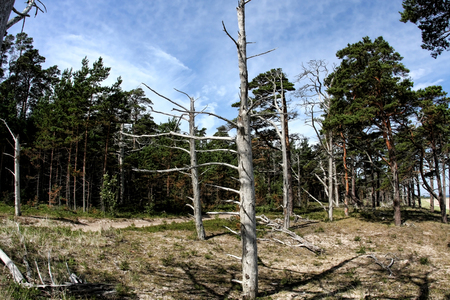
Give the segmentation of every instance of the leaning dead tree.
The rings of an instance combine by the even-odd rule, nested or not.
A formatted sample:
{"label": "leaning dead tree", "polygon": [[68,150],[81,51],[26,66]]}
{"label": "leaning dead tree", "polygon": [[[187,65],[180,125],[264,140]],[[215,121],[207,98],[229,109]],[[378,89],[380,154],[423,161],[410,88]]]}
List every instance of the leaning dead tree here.
{"label": "leaning dead tree", "polygon": [[21,200],[20,195],[20,151],[21,151],[19,139],[19,135],[14,135],[7,123],[4,119],[0,119],[5,125],[10,133],[13,139],[14,143],[14,155],[9,154],[5,154],[13,158],[14,158],[14,171],[12,171],[8,169],[12,174],[14,178],[15,210],[15,216],[20,216],[21,214],[21,209],[20,204]]}

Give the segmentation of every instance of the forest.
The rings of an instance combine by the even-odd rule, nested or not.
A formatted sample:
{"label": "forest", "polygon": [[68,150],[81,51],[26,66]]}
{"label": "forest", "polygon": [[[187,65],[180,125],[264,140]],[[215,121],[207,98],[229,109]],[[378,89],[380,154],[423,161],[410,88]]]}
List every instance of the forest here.
{"label": "forest", "polygon": [[[287,101],[287,124],[301,112],[307,112],[321,142],[313,144],[300,135],[287,135],[290,171],[289,185],[294,207],[306,206],[310,201],[330,201],[330,207],[386,206],[398,200],[404,205],[421,207],[421,186],[425,187],[439,202],[442,213],[446,210],[443,199],[447,185],[449,108],[447,94],[438,85],[414,91],[406,67],[401,64],[402,57],[381,37],[373,41],[368,38],[337,52],[343,63],[331,72],[324,61],[311,61],[304,65],[297,78],[289,79],[283,75],[272,83],[269,79],[283,70],[274,69],[261,74],[250,82],[255,115],[251,122],[256,201],[259,210],[277,210],[283,202],[282,142],[275,132],[281,120],[271,99],[273,92],[279,104],[286,94]],[[80,66],[62,71],[56,66],[45,69],[41,65],[46,61],[33,46],[33,39],[24,32],[15,36],[7,36],[2,48],[1,118],[6,123],[1,126],[0,162],[1,200],[10,206],[14,201],[14,176],[9,170],[14,170],[14,159],[6,155],[15,153],[12,135],[20,136],[20,197],[23,205],[63,206],[74,210],[110,212],[127,211],[155,213],[190,213],[187,199],[192,193],[190,177],[180,172],[139,172],[143,170],[167,170],[190,165],[188,138],[156,134],[172,132],[182,133],[179,117],[169,116],[166,123],[157,124],[153,121],[152,102],[145,92],[152,93],[145,86],[129,91],[122,90],[120,77],[112,86],[104,86],[110,70],[100,58],[90,64],[88,58],[83,59]],[[220,186],[238,190],[237,171],[222,165],[199,166],[201,177],[200,197],[204,208],[221,206],[224,200],[237,200],[237,194],[218,188]],[[204,151],[218,149],[236,150],[236,146],[232,139],[224,140],[205,139],[196,141],[199,164],[211,162],[235,164],[238,158],[230,151]],[[216,127],[215,137],[231,137],[234,129],[232,125]],[[113,179],[117,183],[110,188],[115,197],[101,197],[102,188]],[[195,136],[206,137],[206,128],[195,128]],[[157,135],[152,138],[139,135]],[[295,90],[293,81],[300,87]],[[447,221],[444,213],[441,220]]]}
{"label": "forest", "polygon": [[[120,76],[111,86],[106,84],[113,66],[106,66],[102,58],[84,57],[79,65],[61,71],[58,66],[44,67],[45,59],[33,45],[33,39],[24,32],[5,36],[1,48],[0,95],[0,200],[2,207],[13,207],[17,218],[22,210],[63,211],[86,216],[130,218],[134,216],[194,216],[197,242],[207,240],[202,219],[203,214],[236,216],[238,232],[226,227],[232,233],[238,235],[242,246],[241,262],[242,280],[230,280],[242,284],[242,298],[254,299],[258,293],[258,266],[262,264],[257,254],[258,226],[264,225],[289,236],[318,256],[325,251],[296,233],[292,225],[302,219],[308,226],[316,221],[301,217],[318,209],[324,212],[329,223],[337,217],[345,220],[355,213],[367,216],[369,211],[388,212],[395,228],[405,225],[412,208],[426,209],[444,224],[448,222],[446,193],[450,194],[450,99],[441,86],[434,85],[415,90],[409,69],[402,63],[403,57],[382,37],[366,37],[335,52],[340,64],[330,65],[324,60],[305,61],[295,77],[289,78],[277,65],[253,78],[248,78],[245,25],[245,7],[250,1],[240,0],[237,7],[239,34],[235,40],[223,23],[223,31],[237,47],[240,80],[239,101],[231,105],[237,109],[236,118],[231,120],[196,105],[196,99],[182,90],[176,91],[189,99],[189,107],[176,102],[144,83],[132,90],[123,90]],[[427,32],[430,16],[419,10],[424,4],[406,0],[400,21],[422,22],[419,28]],[[436,58],[449,46],[448,41],[424,34],[424,46]],[[291,122],[304,116],[318,138],[313,141],[292,130]],[[195,121],[200,114],[219,118],[224,124],[216,128],[200,128]],[[155,101],[168,101],[174,108],[170,111],[158,111],[153,108]],[[366,256],[392,275],[393,257],[390,265],[381,264],[373,253]],[[165,115],[167,121],[156,124],[155,114]],[[365,246],[360,246],[356,253],[366,254]],[[276,238],[268,239],[289,246],[293,246]],[[173,258],[161,263],[166,267],[172,264]],[[361,242],[361,236],[355,236],[353,242]],[[280,217],[276,222],[265,215]],[[129,270],[129,265],[119,267],[123,271]],[[313,233],[324,232],[322,226]],[[330,225],[327,230],[337,230]]]}

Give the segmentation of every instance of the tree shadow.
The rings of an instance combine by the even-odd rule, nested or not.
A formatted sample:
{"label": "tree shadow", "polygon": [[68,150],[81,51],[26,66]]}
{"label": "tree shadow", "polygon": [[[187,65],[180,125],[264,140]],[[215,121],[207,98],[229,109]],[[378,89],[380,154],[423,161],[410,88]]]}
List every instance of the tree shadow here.
{"label": "tree shadow", "polygon": [[[274,281],[273,276],[274,271],[284,271],[284,276],[276,281],[276,286],[260,291],[260,296],[272,296],[282,292],[292,292],[304,299],[323,299],[328,297],[340,299],[354,299],[353,297],[347,298],[343,294],[347,292],[360,293],[362,298],[367,299],[415,299],[424,300],[430,298],[430,286],[436,281],[429,278],[430,274],[434,272],[433,270],[423,273],[418,271],[411,271],[408,264],[395,270],[396,276],[390,277],[386,270],[370,261],[363,260],[359,262],[359,258],[365,257],[365,255],[357,255],[341,262],[319,273],[313,274],[271,267],[261,263],[263,267],[267,268],[271,271],[266,273],[259,278],[267,286]],[[402,296],[395,296],[399,293],[388,290],[384,292],[376,288],[382,278],[388,278],[401,286],[410,286]],[[343,267],[352,262],[355,263],[355,268],[349,269],[364,270],[364,272],[357,275],[348,275],[349,271]],[[445,299],[450,299],[450,294],[447,294]]]}
{"label": "tree shadow", "polygon": [[[359,210],[352,213],[355,217],[361,220],[374,223],[391,224],[394,222],[394,214],[393,209],[389,209],[383,208],[374,209],[366,208],[368,209]],[[408,221],[415,222],[424,222],[428,221],[439,222],[441,221],[441,217],[439,212],[430,212],[429,210],[416,208],[404,208],[401,210],[402,224]]]}

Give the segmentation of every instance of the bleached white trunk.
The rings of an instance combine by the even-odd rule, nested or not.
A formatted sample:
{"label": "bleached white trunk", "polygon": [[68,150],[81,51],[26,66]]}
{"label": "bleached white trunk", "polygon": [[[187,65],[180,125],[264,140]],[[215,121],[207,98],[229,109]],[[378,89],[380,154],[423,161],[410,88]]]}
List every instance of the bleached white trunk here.
{"label": "bleached white trunk", "polygon": [[17,135],[14,140],[15,140],[15,144],[14,165],[14,169],[15,189],[15,216],[19,216],[21,215],[21,211],[20,202],[21,201],[20,194],[20,148],[19,135]]}
{"label": "bleached white trunk", "polygon": [[243,299],[255,299],[258,291],[257,239],[256,234],[255,194],[250,125],[250,119],[248,107],[248,76],[247,63],[245,21],[245,7],[246,1],[240,0],[237,9],[237,13],[239,32],[239,37],[237,43],[240,83],[240,104],[239,115],[237,121],[237,134],[236,141],[239,160],[238,170],[240,183],[240,214],[242,247],[242,277]]}
{"label": "bleached white trunk", "polygon": [[328,201],[329,199],[328,216],[330,221],[333,221],[333,167],[332,146],[332,137],[331,132],[328,132],[328,184]]}
{"label": "bleached white trunk", "polygon": [[[289,177],[290,163],[288,163],[288,151],[286,143],[286,139],[285,120],[288,116],[281,112],[281,123],[282,127],[281,134],[282,158],[283,180],[283,201],[284,217],[283,228],[288,229],[290,228],[290,216],[292,208],[292,199],[290,199],[290,195],[289,191],[291,182],[289,181]],[[284,106],[283,109],[284,112]]]}
{"label": "bleached white trunk", "polygon": [[[189,142],[190,146],[191,170],[191,179],[193,191],[193,199],[194,215],[196,227],[197,235],[200,240],[205,240],[205,232],[202,220],[202,214],[200,194],[199,181],[199,172],[197,167],[198,163],[197,161],[196,144],[195,146],[196,141],[194,138],[190,138]],[[194,98],[190,97],[189,125],[189,132],[191,137],[195,137],[195,115]]]}
{"label": "bleached white trunk", "polygon": [[125,148],[124,137],[123,133],[124,129],[124,125],[122,122],[121,126],[119,148],[119,158],[120,178],[120,188],[119,199],[119,203],[122,204],[124,203],[125,189],[125,175],[124,168]]}

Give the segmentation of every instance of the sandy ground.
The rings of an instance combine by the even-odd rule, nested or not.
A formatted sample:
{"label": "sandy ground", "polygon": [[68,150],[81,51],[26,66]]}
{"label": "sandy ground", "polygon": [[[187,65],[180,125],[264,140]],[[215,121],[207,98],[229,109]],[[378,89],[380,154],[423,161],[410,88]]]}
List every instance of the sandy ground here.
{"label": "sandy ground", "polygon": [[[80,218],[74,221],[69,219],[61,218],[57,219],[33,216],[29,216],[25,217],[19,217],[21,223],[29,225],[42,226],[42,225],[47,226],[51,223],[53,224],[69,226],[74,230],[93,231],[105,230],[111,228],[125,228],[131,226],[140,227],[153,226],[162,224],[165,222],[168,224],[175,222],[176,223],[187,222],[194,219],[187,217],[165,218],[154,218],[132,219],[98,219],[90,218],[88,219]],[[206,220],[217,217],[216,216],[203,215],[203,220]],[[229,218],[229,215],[220,215],[219,218]]]}

